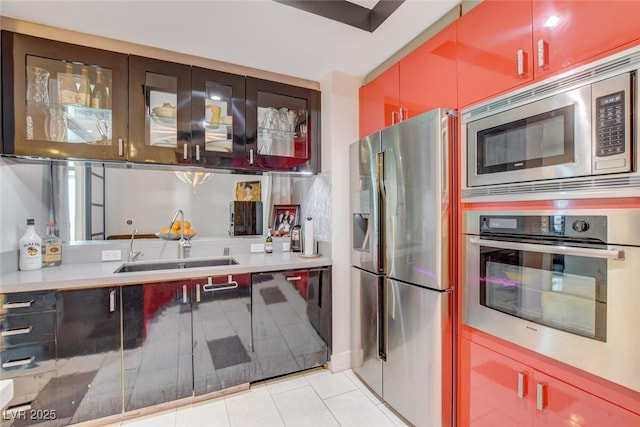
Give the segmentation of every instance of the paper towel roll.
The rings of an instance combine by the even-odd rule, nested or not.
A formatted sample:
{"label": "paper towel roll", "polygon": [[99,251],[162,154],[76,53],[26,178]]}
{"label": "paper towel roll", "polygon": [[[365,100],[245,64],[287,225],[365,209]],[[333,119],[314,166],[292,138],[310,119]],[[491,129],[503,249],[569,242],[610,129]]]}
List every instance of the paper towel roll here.
{"label": "paper towel roll", "polygon": [[313,234],[314,236],[313,227],[313,221],[311,217],[308,217],[305,221],[304,225],[303,242],[304,251],[304,255],[310,256],[314,254],[314,247]]}

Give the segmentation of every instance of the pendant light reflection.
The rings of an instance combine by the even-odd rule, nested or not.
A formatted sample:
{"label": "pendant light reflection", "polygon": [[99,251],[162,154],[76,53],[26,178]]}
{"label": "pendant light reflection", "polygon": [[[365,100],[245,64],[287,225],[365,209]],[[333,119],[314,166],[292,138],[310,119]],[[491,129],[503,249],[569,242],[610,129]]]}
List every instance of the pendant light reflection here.
{"label": "pendant light reflection", "polygon": [[195,194],[196,190],[196,186],[203,184],[207,182],[212,178],[214,174],[210,172],[192,171],[174,171],[175,175],[183,182],[188,184],[192,186]]}

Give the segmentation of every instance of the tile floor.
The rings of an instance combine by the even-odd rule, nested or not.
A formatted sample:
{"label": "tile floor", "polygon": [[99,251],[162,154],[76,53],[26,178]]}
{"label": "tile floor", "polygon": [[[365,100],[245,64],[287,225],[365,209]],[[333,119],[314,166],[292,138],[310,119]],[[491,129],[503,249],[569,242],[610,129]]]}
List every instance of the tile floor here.
{"label": "tile floor", "polygon": [[255,427],[288,426],[302,427],[313,426],[323,427],[340,426],[396,427],[408,426],[362,384],[352,371],[333,373],[325,369],[316,369],[281,378],[253,384],[250,390],[211,400],[109,425],[107,427],[213,427]]}

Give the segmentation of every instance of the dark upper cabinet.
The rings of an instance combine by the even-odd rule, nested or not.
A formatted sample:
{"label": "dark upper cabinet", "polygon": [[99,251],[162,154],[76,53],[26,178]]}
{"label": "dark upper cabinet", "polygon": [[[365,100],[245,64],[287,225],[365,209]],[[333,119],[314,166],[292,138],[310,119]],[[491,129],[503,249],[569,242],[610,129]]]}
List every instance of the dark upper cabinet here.
{"label": "dark upper cabinet", "polygon": [[196,67],[192,67],[192,92],[191,106],[192,128],[192,141],[194,148],[194,163],[209,167],[218,167],[229,168],[245,166],[245,77],[238,75]]}
{"label": "dark upper cabinet", "polygon": [[191,164],[193,160],[191,138],[191,66],[131,55],[129,61],[129,126],[128,159],[135,162],[170,164]]}
{"label": "dark upper cabinet", "polygon": [[247,77],[246,82],[246,161],[248,167],[261,170],[275,170],[313,173],[319,171],[320,165],[319,159],[320,117],[320,92],[314,90],[251,77]]}
{"label": "dark upper cabinet", "polygon": [[2,36],[2,102],[3,154],[71,159],[75,158],[109,160],[125,160],[124,142],[127,138],[128,82],[128,55],[112,52],[3,31]]}

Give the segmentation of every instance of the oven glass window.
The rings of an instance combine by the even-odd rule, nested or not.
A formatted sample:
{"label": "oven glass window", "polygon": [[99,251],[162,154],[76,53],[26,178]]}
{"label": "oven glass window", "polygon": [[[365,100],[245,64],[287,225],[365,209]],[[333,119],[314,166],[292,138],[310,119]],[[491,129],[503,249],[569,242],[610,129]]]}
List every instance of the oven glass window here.
{"label": "oven glass window", "polygon": [[477,137],[477,156],[478,160],[477,169],[477,174],[483,174],[532,168],[563,163],[573,162],[574,132],[573,116],[574,112],[573,104],[559,109],[501,125],[478,132]]}
{"label": "oven glass window", "polygon": [[606,279],[607,263],[605,259],[493,248],[482,245],[480,262],[481,268],[480,303],[489,308],[543,325],[600,341],[606,341]]}

